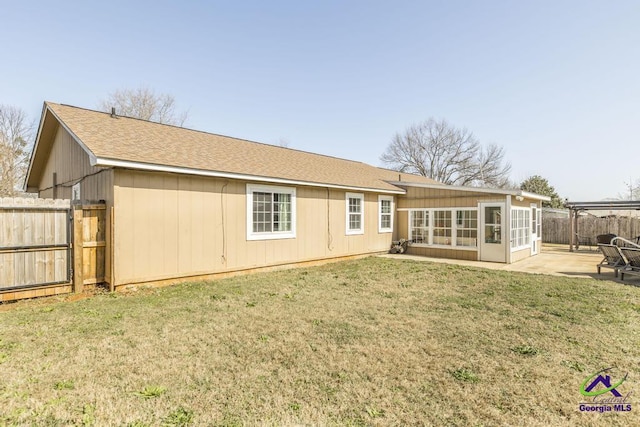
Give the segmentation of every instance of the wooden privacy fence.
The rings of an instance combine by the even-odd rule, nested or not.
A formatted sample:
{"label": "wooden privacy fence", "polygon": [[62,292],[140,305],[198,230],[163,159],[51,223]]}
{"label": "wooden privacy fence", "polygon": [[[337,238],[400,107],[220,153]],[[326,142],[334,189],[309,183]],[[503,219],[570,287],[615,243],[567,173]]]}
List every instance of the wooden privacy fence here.
{"label": "wooden privacy fence", "polygon": [[96,285],[105,281],[105,224],[106,218],[104,205],[71,205],[69,200],[36,199],[30,198],[0,198],[0,302],[25,298],[82,291],[85,285]]}
{"label": "wooden privacy fence", "polygon": [[70,249],[71,245],[69,224],[70,204],[68,200],[53,200],[18,198],[0,198],[0,291],[9,291],[38,286],[63,286],[70,283]]}
{"label": "wooden privacy fence", "polygon": [[[591,216],[580,216],[578,219],[578,228],[577,233],[582,238],[590,238],[594,246],[596,242],[596,236],[611,233],[626,238],[635,238],[640,235],[640,218],[622,217],[609,217],[603,218]],[[570,230],[570,218],[546,218],[543,220],[542,235],[543,242],[548,243],[569,244]]]}

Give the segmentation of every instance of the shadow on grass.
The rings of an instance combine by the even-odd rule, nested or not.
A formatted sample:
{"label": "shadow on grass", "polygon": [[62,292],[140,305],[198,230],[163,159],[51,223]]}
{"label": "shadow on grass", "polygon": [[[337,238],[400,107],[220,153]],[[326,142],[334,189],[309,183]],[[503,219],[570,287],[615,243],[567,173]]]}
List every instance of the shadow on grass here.
{"label": "shadow on grass", "polygon": [[636,287],[640,287],[640,279],[629,279],[622,281],[618,276],[617,278],[612,274],[608,274],[588,273],[566,272],[560,272],[561,274],[569,276],[582,277],[587,276],[593,279],[604,281],[608,281],[617,283]]}

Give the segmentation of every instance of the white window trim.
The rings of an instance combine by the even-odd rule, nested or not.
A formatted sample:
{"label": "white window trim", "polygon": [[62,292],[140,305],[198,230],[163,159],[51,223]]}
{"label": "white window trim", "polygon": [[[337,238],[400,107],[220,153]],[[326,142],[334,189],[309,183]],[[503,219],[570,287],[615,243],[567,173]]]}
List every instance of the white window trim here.
{"label": "white window trim", "polygon": [[[511,207],[511,212],[509,220],[509,245],[511,252],[515,252],[531,248],[531,215],[532,213],[530,208],[524,207]],[[513,211],[521,211],[529,213],[529,222],[525,221],[525,224],[528,224],[528,233],[524,233],[526,239],[528,235],[529,243],[523,245],[517,246],[512,246],[512,241],[511,234],[514,230],[513,225]],[[516,234],[516,240],[517,238],[517,232]]]}
{"label": "white window trim", "polygon": [[[345,225],[346,235],[360,235],[364,234],[365,224],[364,222],[365,218],[364,211],[365,213],[365,206],[364,193],[353,193],[347,192],[345,195],[345,216],[346,220]],[[361,201],[361,210],[360,214],[361,218],[360,225],[361,228],[356,230],[349,230],[349,198],[359,198]]]}
{"label": "white window trim", "polygon": [[[394,197],[392,196],[378,195],[378,219],[379,233],[386,233],[393,232],[394,222]],[[382,227],[382,200],[390,201],[390,227],[386,228],[387,227]]]}
{"label": "white window trim", "polygon": [[[536,204],[532,203],[529,208],[530,210],[530,222],[529,220],[530,228],[530,235],[532,236],[537,233],[537,208]],[[536,213],[536,218],[534,218],[534,208]],[[535,221],[536,225],[534,228],[534,222]]]}
{"label": "white window trim", "polygon": [[[246,200],[247,204],[246,211],[246,238],[248,241],[257,240],[264,240],[287,239],[296,238],[296,188],[292,187],[274,186],[266,185],[246,184]],[[291,195],[291,231],[263,232],[253,232],[253,192],[279,193]]]}
{"label": "white window trim", "polygon": [[[428,243],[411,243],[412,246],[419,247],[442,249],[464,250],[471,251],[478,251],[480,227],[480,224],[478,216],[478,208],[456,207],[458,208],[431,208],[421,209],[411,208],[407,209],[408,213],[408,226],[407,235],[410,240],[411,236],[411,230],[412,226],[411,219],[411,212],[416,211],[425,211],[429,212]],[[476,211],[477,229],[478,236],[476,240],[476,246],[457,246],[457,228],[456,211]],[[433,240],[433,211],[451,211],[452,227],[451,225],[452,239],[452,245],[448,245],[432,244]]]}

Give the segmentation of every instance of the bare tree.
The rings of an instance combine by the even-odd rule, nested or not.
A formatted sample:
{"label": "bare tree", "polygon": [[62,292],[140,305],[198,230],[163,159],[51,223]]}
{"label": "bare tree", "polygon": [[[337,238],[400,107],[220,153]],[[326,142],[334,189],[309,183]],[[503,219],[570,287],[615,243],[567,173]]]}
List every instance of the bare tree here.
{"label": "bare tree", "polygon": [[430,118],[425,121],[411,126],[402,133],[396,134],[380,159],[388,166],[398,171],[419,174],[443,183],[453,185],[505,187],[509,185],[510,164],[504,161],[504,149],[494,144],[483,147],[469,130],[456,128],[444,120],[437,121]]}
{"label": "bare tree", "polygon": [[12,106],[4,105],[0,105],[0,196],[14,196],[20,192],[20,188],[23,183],[28,165],[32,142],[31,142],[33,127],[29,122],[26,114],[22,109]]}
{"label": "bare tree", "polygon": [[106,112],[111,112],[114,107],[116,110],[116,114],[167,124],[183,126],[188,116],[188,112],[176,112],[175,97],[168,94],[157,94],[152,90],[148,88],[140,88],[136,89],[127,89],[117,90],[109,94],[107,98],[101,101],[98,108]]}
{"label": "bare tree", "polygon": [[640,200],[640,179],[636,180],[636,182],[634,185],[632,178],[630,178],[629,183],[625,182],[624,184],[627,188],[626,192],[618,195],[618,199],[623,200]]}

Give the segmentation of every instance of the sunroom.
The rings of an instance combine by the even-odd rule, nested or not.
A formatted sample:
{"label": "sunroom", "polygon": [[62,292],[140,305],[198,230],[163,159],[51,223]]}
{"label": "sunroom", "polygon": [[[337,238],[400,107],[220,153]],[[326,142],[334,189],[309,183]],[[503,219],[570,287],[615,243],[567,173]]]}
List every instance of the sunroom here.
{"label": "sunroom", "polygon": [[394,182],[406,190],[406,194],[398,197],[397,208],[396,234],[399,239],[406,239],[410,242],[406,253],[434,257],[510,263],[538,254],[540,250],[542,232],[541,213],[542,202],[550,199],[547,197],[519,190],[491,189],[485,188],[452,186],[437,184],[422,184],[402,182]]}

